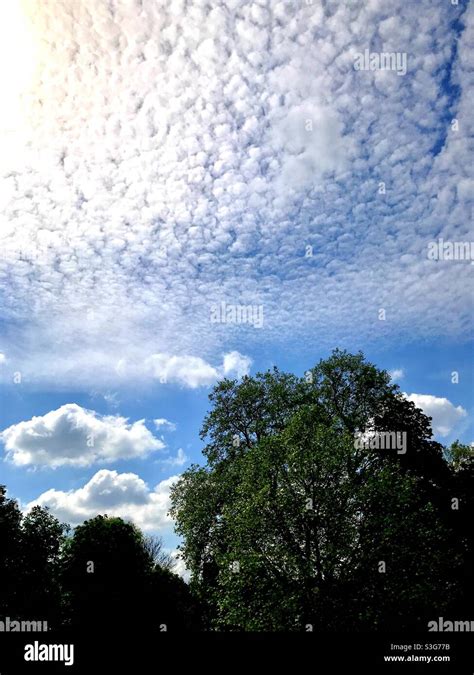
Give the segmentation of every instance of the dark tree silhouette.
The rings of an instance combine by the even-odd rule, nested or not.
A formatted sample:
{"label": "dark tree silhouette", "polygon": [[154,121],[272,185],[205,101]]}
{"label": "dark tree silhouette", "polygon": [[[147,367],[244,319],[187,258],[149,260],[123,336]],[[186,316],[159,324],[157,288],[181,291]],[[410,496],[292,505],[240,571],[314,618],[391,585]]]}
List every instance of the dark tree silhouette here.
{"label": "dark tree silhouette", "polygon": [[8,498],[5,486],[0,485],[0,616],[14,615],[18,610],[19,601],[18,596],[19,589],[18,576],[20,568],[21,528],[21,522],[22,516],[16,501]]}
{"label": "dark tree silhouette", "polygon": [[147,631],[166,631],[186,628],[191,630],[197,622],[197,614],[187,585],[175,574],[170,571],[170,558],[165,554],[160,540],[146,538],[136,526],[121,519],[104,516],[98,516],[75,528],[73,537],[66,543],[64,551],[62,579],[63,589],[69,610],[69,619],[72,626],[90,632],[98,630],[117,631],[129,634]]}

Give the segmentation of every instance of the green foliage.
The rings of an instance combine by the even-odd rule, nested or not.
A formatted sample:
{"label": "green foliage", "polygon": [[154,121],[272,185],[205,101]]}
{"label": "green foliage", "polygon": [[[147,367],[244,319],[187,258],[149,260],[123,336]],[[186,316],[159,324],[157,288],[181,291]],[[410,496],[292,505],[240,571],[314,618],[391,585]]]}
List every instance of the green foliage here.
{"label": "green foliage", "polygon": [[456,439],[446,451],[446,456],[449,463],[455,472],[463,471],[468,471],[474,467],[474,447],[463,444]]}
{"label": "green foliage", "polygon": [[[205,602],[208,625],[222,630],[303,630],[308,622],[316,629],[366,629],[417,626],[428,616],[451,607],[460,593],[458,579],[463,557],[444,508],[452,478],[440,445],[431,440],[430,420],[402,395],[386,374],[365,361],[362,354],[353,355],[337,350],[301,378],[275,370],[236,382],[225,380],[216,386],[210,397],[213,407],[203,423],[202,438],[209,441],[204,451],[208,465],[187,469],[172,491],[172,512],[184,541],[182,552],[192,575],[192,586]],[[401,455],[395,450],[370,450],[356,447],[353,434],[369,430],[405,432],[407,440],[406,454]]]}

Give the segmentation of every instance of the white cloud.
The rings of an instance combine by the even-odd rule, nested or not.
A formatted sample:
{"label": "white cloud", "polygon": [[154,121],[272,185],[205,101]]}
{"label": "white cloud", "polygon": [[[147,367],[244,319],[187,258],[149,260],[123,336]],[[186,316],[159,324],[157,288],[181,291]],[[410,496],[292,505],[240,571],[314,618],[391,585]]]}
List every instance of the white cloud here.
{"label": "white cloud", "polygon": [[177,455],[173,457],[169,457],[163,460],[162,459],[162,463],[170,466],[174,466],[179,467],[184,466],[189,459],[185,453],[182,448],[178,448]]}
{"label": "white cloud", "polygon": [[251,364],[251,359],[234,351],[224,355],[222,366],[215,367],[199,357],[191,356],[175,356],[163,353],[151,355],[146,363],[150,367],[154,377],[164,383],[174,383],[191,388],[210,385],[220,378],[225,377],[241,377],[248,374]]}
{"label": "white cloud", "polygon": [[35,505],[47,506],[58,519],[74,526],[99,514],[105,514],[131,520],[142,529],[146,531],[158,531],[171,527],[172,521],[168,514],[170,503],[169,495],[171,487],[178,477],[172,476],[158,483],[154,489],[150,490],[146,483],[135,473],[123,473],[102,469],[97,472],[83,487],[66,492],[54,489],[46,491],[26,506],[27,511]]}
{"label": "white cloud", "polygon": [[[113,387],[121,377],[117,362],[142,364],[154,353],[156,369],[183,386],[200,386],[215,378],[214,357],[239,345],[249,354],[263,342],[297,349],[311,340],[326,348],[356,340],[398,342],[404,339],[469,336],[472,332],[471,265],[427,260],[427,244],[438,235],[448,241],[470,241],[471,199],[469,188],[471,116],[473,7],[429,0],[358,3],[252,2],[212,2],[212,11],[202,0],[104,3],[85,0],[46,1],[27,5],[30,39],[10,42],[23,59],[34,50],[33,67],[16,129],[6,128],[0,112],[0,140],[11,148],[0,156],[0,264],[2,321],[15,329],[5,332],[5,351],[26,382],[34,380],[62,387],[68,383]],[[257,331],[246,325],[211,324],[208,306],[220,302],[264,306],[265,326]],[[368,49],[409,53],[407,74],[354,71],[354,55]],[[134,367],[128,373],[136,381],[150,377],[146,368]],[[386,309],[386,321],[378,321],[379,308]],[[307,245],[313,246],[313,257],[304,256]]]}
{"label": "white cloud", "polygon": [[306,188],[321,180],[325,176],[334,171],[342,171],[347,164],[348,139],[343,139],[342,126],[335,111],[326,108],[305,103],[301,103],[288,111],[285,107],[279,111],[280,117],[272,132],[272,140],[275,146],[276,156],[282,153],[283,157],[279,187],[283,190],[290,188],[297,190]]}
{"label": "white cloud", "polygon": [[241,377],[249,372],[252,360],[236,351],[223,353],[221,363],[214,363],[201,357],[188,354],[180,355],[165,352],[143,353],[128,349],[128,351],[120,350],[118,359],[116,350],[71,353],[68,359],[51,360],[47,354],[42,361],[36,361],[36,357],[26,356],[22,366],[16,363],[15,367],[21,374],[23,382],[37,384],[49,380],[52,371],[56,375],[50,387],[70,381],[74,373],[74,386],[90,387],[94,395],[100,394],[111,408],[117,408],[119,404],[118,395],[107,390],[108,387],[122,387],[132,382],[180,385],[180,387],[195,388],[211,385],[224,377]]}
{"label": "white cloud", "polygon": [[0,365],[6,362],[6,357],[4,353],[0,352]]}
{"label": "white cloud", "polygon": [[154,451],[164,448],[164,443],[155,437],[146,427],[143,420],[129,424],[126,418],[111,415],[103,416],[74,404],[65,404],[56,410],[13,425],[1,432],[0,437],[5,446],[7,459],[18,466],[30,465],[56,467],[65,465],[78,466],[87,466],[100,462],[110,462],[122,459],[144,457]]}
{"label": "white cloud", "polygon": [[404,378],[404,370],[402,369],[394,369],[388,372],[392,380],[400,380]]}
{"label": "white cloud", "polygon": [[104,401],[112,408],[118,408],[120,402],[118,399],[118,394],[115,392],[104,392],[103,397]]}
{"label": "white cloud", "polygon": [[428,416],[432,417],[432,425],[433,431],[443,437],[448,436],[462,418],[466,417],[467,413],[465,409],[461,406],[454,406],[447,398],[424,394],[414,394],[405,394],[406,398],[411,401]]}
{"label": "white cloud", "polygon": [[176,424],[173,423],[164,418],[158,418],[153,420],[154,423],[156,428],[159,429],[164,428],[172,432],[176,430]]}
{"label": "white cloud", "polygon": [[174,356],[163,353],[153,355],[149,358],[148,362],[153,372],[153,376],[165,383],[175,383],[192,388],[209,385],[213,383],[218,377],[218,373],[216,369],[199,357],[191,356]]}
{"label": "white cloud", "polygon": [[249,373],[252,361],[249,357],[242,355],[236,350],[224,355],[222,371],[224,376],[229,377],[241,378]]}
{"label": "white cloud", "polygon": [[182,577],[184,581],[188,583],[190,579],[191,573],[186,567],[184,560],[182,559],[180,551],[177,549],[173,549],[170,553],[174,561],[173,568],[173,572],[178,575]]}

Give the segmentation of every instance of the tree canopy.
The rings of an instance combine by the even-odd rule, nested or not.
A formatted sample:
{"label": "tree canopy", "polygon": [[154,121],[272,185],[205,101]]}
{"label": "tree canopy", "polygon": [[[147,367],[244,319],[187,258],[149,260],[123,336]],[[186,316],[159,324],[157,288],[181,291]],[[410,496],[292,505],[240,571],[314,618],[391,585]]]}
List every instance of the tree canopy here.
{"label": "tree canopy", "polygon": [[[206,466],[190,466],[172,490],[172,514],[183,539],[182,554],[192,574],[191,586],[206,604],[206,619],[211,627],[228,630],[376,629],[421,626],[420,621],[462,603],[463,589],[462,576],[467,557],[472,556],[472,543],[468,542],[466,486],[455,475],[462,463],[463,481],[470,482],[462,451],[454,449],[454,463],[449,463],[441,445],[432,439],[430,420],[391,383],[389,375],[366,361],[363,356],[337,350],[300,378],[275,370],[238,380],[224,380],[216,386],[210,396],[212,407],[202,426]],[[385,434],[404,439],[404,449],[356,443],[355,438],[366,435],[376,440]],[[463,493],[461,518],[452,508],[451,497]]]}

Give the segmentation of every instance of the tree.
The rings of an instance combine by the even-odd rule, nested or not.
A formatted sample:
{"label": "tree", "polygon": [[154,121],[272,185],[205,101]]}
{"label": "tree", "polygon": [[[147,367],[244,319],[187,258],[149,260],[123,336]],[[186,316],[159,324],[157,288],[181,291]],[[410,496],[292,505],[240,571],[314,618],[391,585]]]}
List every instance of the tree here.
{"label": "tree", "polygon": [[[182,553],[192,574],[191,585],[207,604],[207,621],[213,627],[250,630],[303,630],[307,622],[315,627],[354,628],[401,627],[422,621],[430,611],[440,611],[452,603],[461,553],[451,546],[444,550],[443,541],[453,539],[441,509],[450,476],[440,445],[431,440],[430,420],[400,393],[387,373],[366,362],[362,354],[353,355],[337,350],[301,378],[274,370],[238,381],[221,381],[209,396],[213,407],[203,423],[202,438],[209,441],[203,452],[207,459],[206,467],[191,466],[172,490],[172,512],[184,541]],[[355,434],[403,433],[406,443],[404,455],[394,447],[386,449],[359,447],[355,442]]]}
{"label": "tree", "polygon": [[153,632],[194,632],[202,629],[201,612],[200,605],[193,596],[187,583],[180,577],[166,567],[156,566],[151,575],[149,587],[150,615],[147,628]]}
{"label": "tree", "polygon": [[446,454],[451,472],[451,479],[448,492],[445,497],[445,509],[448,514],[448,521],[453,533],[453,539],[461,552],[463,563],[460,573],[460,590],[453,608],[453,616],[469,616],[472,612],[472,603],[474,587],[473,569],[474,571],[474,447],[456,441],[447,449]]}
{"label": "tree", "polygon": [[79,525],[65,547],[62,566],[62,584],[68,602],[70,619],[73,626],[88,630],[103,629],[139,628],[144,622],[144,605],[146,601],[146,582],[153,565],[151,557],[145,547],[143,536],[136,526],[121,519],[100,515]]}
{"label": "tree", "polygon": [[16,500],[6,498],[6,488],[0,485],[0,616],[8,616],[14,619],[39,620],[48,622],[51,627],[60,623],[61,599],[59,581],[60,554],[66,528],[44,508],[36,506],[27,515],[23,517]]}
{"label": "tree", "polygon": [[23,616],[31,618],[36,617],[48,622],[49,626],[58,626],[61,620],[62,604],[61,598],[60,581],[61,549],[64,544],[68,526],[62,524],[43,507],[35,506],[23,519],[21,530],[21,564],[18,574],[21,581],[19,607]]}
{"label": "tree", "polygon": [[146,551],[155,566],[172,571],[173,559],[170,553],[164,550],[163,541],[160,537],[149,535],[144,537],[143,542]]}
{"label": "tree", "polygon": [[70,537],[70,527],[62,524],[44,508],[35,505],[27,515],[22,516],[16,500],[6,498],[6,488],[0,485],[0,618],[8,616],[13,620],[46,621],[50,629],[65,627],[84,629],[91,635],[100,631],[116,631],[125,634],[146,631],[185,631],[201,629],[200,608],[193,597],[187,584],[172,571],[173,559],[164,549],[162,540],[155,536],[144,536],[137,526],[119,519],[100,515],[78,526]]}
{"label": "tree", "polygon": [[0,616],[5,616],[13,613],[18,600],[19,586],[17,582],[17,577],[20,566],[21,524],[22,516],[16,501],[6,497],[7,491],[5,486],[0,485],[0,604]]}
{"label": "tree", "polygon": [[171,558],[163,549],[162,541],[155,537],[145,537],[135,525],[118,518],[99,515],[77,527],[64,549],[62,583],[67,602],[69,623],[74,627],[92,633],[99,630],[115,631],[121,634],[128,634],[157,631],[192,630],[199,626],[198,609],[185,582],[170,570]]}
{"label": "tree", "polygon": [[199,605],[193,597],[188,585],[183,579],[173,572],[174,562],[172,555],[163,549],[163,541],[160,537],[148,535],[144,537],[144,546],[152,561],[153,566],[149,581],[148,596],[150,603],[150,616],[148,628],[157,632],[172,631],[195,631],[200,630],[202,626],[200,617],[201,609]]}

